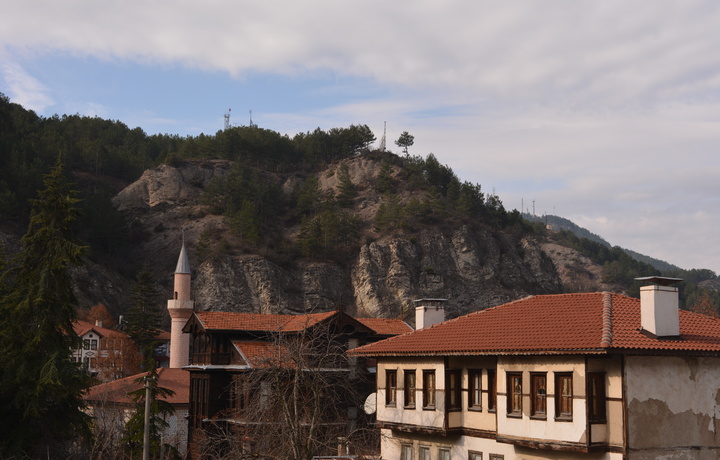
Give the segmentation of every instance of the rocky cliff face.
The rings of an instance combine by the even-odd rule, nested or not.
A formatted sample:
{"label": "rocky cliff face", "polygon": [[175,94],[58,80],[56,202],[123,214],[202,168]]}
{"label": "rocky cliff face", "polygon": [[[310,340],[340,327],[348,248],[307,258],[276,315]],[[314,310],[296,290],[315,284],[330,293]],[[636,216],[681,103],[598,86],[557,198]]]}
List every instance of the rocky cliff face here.
{"label": "rocky cliff face", "polygon": [[[448,316],[454,316],[533,294],[560,292],[562,288],[560,279],[551,260],[534,240],[526,239],[519,245],[510,242],[506,235],[496,231],[472,229],[466,226],[448,232],[430,228],[409,236],[371,235],[348,263],[341,264],[300,259],[280,264],[262,256],[230,250],[198,264],[196,255],[197,243],[203,230],[213,229],[214,238],[232,243],[232,238],[221,216],[211,215],[198,201],[204,187],[210,180],[229,171],[230,163],[222,161],[194,161],[174,167],[165,165],[146,172],[139,180],[118,194],[113,202],[147,236],[134,250],[136,257],[141,258],[160,275],[164,290],[170,292],[171,276],[180,246],[183,232],[194,270],[193,289],[197,307],[203,310],[242,311],[265,313],[292,313],[340,308],[361,316],[392,317],[403,315],[412,318],[413,300],[424,298],[446,298]],[[378,163],[358,156],[347,163],[351,179],[361,186],[373,181],[379,167]],[[355,211],[364,221],[371,221],[381,198],[367,191],[358,198]],[[335,187],[335,166],[319,176],[324,190]],[[289,190],[296,177],[284,178],[284,189]],[[290,236],[298,229],[286,229]]]}

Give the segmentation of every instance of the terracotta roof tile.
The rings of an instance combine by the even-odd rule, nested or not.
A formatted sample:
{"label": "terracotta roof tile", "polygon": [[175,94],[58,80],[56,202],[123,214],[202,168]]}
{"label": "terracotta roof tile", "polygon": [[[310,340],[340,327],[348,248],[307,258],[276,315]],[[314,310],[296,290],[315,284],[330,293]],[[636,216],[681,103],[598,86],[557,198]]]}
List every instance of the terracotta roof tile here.
{"label": "terracotta roof tile", "polygon": [[224,312],[203,311],[195,313],[198,318],[206,330],[235,330],[258,331],[276,331],[291,332],[300,331],[321,321],[337,313],[334,311],[322,313],[298,315],[285,315]]}
{"label": "terracotta roof tile", "polygon": [[82,336],[89,332],[94,330],[96,333],[102,337],[119,337],[127,335],[123,332],[97,326],[89,322],[78,320],[73,323],[73,327],[75,332],[78,336]]}
{"label": "terracotta roof tile", "polygon": [[720,351],[720,320],[680,310],[681,337],[677,340],[653,338],[640,331],[640,300],[623,295],[597,292],[586,293],[534,296],[476,312],[426,328],[354,349],[349,353],[372,356],[395,355],[471,354],[582,353],[605,353],[613,350]]}
{"label": "terracotta roof tile", "polygon": [[[82,397],[88,404],[101,403],[128,404],[132,404],[132,400],[128,393],[143,387],[143,383],[136,380],[145,376],[145,372],[128,377],[105,383],[91,387],[88,392]],[[189,404],[189,385],[190,379],[188,371],[182,369],[168,368],[158,368],[158,386],[172,390],[176,393],[166,400],[172,404]]]}
{"label": "terracotta roof tile", "polygon": [[[303,330],[337,314],[337,310],[321,313],[294,315],[261,314],[230,312],[220,312],[204,311],[195,313],[206,330],[232,330],[278,332],[297,332]],[[413,331],[404,321],[397,319],[367,318],[356,318],[356,320],[380,335],[395,335]]]}
{"label": "terracotta roof tile", "polygon": [[294,368],[295,366],[291,358],[290,351],[284,346],[269,342],[249,341],[232,341],[233,345],[237,348],[245,360],[245,364],[253,368],[289,367]]}
{"label": "terracotta roof tile", "polygon": [[409,325],[402,320],[398,319],[372,318],[355,318],[360,322],[380,335],[397,335],[407,333],[413,330]]}

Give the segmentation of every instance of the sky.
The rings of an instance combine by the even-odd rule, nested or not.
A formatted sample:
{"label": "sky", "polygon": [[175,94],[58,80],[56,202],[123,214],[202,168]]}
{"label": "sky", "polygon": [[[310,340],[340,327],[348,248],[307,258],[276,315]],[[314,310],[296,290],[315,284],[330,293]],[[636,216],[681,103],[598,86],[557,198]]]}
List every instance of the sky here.
{"label": "sky", "polygon": [[77,114],[117,120],[150,134],[211,135],[222,129],[226,112],[232,125],[254,124],[286,135],[366,123],[380,140],[386,127],[388,149],[400,153],[394,142],[404,130],[416,138],[408,153],[423,156],[432,153],[463,180],[481,184],[484,191],[498,194],[506,208],[565,217],[612,243],[686,268],[707,268],[720,273],[720,4],[717,0],[548,0],[524,1],[448,0],[378,1],[110,0],[2,0],[0,19],[0,93],[43,116]]}

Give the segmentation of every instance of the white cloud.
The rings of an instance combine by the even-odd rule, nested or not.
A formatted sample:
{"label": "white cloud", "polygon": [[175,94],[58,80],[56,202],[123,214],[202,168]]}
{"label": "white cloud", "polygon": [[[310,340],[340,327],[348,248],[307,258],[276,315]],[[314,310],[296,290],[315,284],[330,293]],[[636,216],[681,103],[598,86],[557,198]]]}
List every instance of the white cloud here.
{"label": "white cloud", "polygon": [[48,89],[40,82],[27,73],[21,66],[9,61],[0,62],[0,71],[4,80],[8,97],[14,102],[37,112],[42,112],[48,107],[54,104],[52,97],[48,95]]}
{"label": "white cloud", "polygon": [[720,51],[716,44],[720,7],[716,2],[668,1],[630,3],[620,1],[590,2],[547,1],[502,4],[486,1],[419,1],[403,5],[378,1],[352,3],[320,0],[303,2],[198,2],[189,0],[174,2],[103,2],[77,0],[68,2],[28,1],[10,6],[0,20],[1,42],[41,50],[59,50],[104,57],[180,63],[193,67],[227,71],[238,76],[248,71],[295,73],[328,71],[340,74],[371,77],[380,82],[420,88],[436,88],[472,99],[488,94],[539,101],[552,100],[562,95],[577,105],[603,104],[618,107],[644,103],[651,98],[690,96],[707,88],[718,89],[717,63]]}

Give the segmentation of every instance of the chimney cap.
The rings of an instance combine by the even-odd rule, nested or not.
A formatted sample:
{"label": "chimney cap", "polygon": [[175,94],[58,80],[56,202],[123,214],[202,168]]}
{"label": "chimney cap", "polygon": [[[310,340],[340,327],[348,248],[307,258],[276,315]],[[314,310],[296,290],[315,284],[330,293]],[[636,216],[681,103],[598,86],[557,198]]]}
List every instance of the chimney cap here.
{"label": "chimney cap", "polygon": [[649,276],[647,277],[639,277],[634,279],[637,281],[645,281],[663,286],[670,286],[684,280],[681,278],[677,278],[657,276]]}

